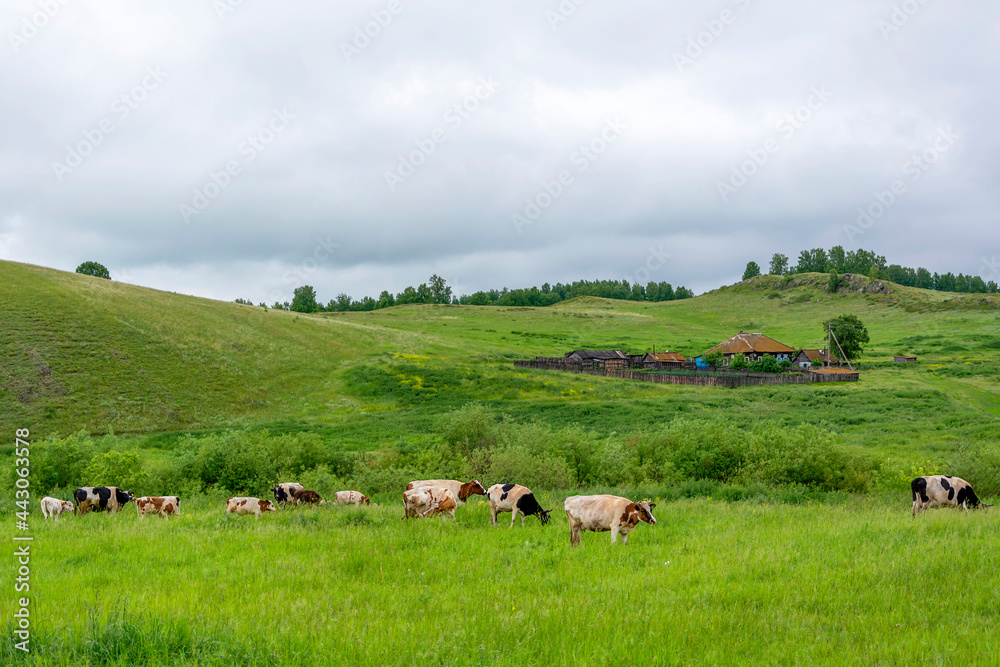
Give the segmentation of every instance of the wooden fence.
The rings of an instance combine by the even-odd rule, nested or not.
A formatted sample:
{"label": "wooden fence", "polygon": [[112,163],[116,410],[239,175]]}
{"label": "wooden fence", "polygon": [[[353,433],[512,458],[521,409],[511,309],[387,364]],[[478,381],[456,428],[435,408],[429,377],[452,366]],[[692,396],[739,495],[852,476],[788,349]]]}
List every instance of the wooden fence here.
{"label": "wooden fence", "polygon": [[778,374],[743,371],[666,373],[651,373],[626,370],[595,368],[589,364],[573,364],[554,359],[538,359],[529,361],[514,361],[515,367],[555,370],[604,376],[630,380],[681,385],[712,386],[731,388],[758,385],[799,384],[822,382],[853,382],[859,380],[859,372],[849,373],[823,374],[811,372],[787,372]]}

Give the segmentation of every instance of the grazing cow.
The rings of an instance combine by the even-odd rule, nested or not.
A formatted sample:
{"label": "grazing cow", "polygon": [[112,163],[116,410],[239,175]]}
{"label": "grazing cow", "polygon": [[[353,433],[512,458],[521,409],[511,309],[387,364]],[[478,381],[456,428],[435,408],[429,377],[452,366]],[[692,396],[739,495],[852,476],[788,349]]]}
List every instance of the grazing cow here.
{"label": "grazing cow", "polygon": [[77,505],[77,512],[82,515],[90,511],[120,511],[122,507],[133,499],[130,491],[124,491],[116,487],[82,487],[75,490],[74,495]]}
{"label": "grazing cow", "polygon": [[457,500],[458,504],[461,505],[472,495],[486,495],[486,490],[478,480],[466,483],[454,480],[424,480],[420,481],[412,481],[408,483],[406,489],[407,491],[418,488],[427,487],[441,487],[448,488]]}
{"label": "grazing cow", "polygon": [[283,507],[288,503],[294,503],[293,491],[305,489],[303,485],[298,483],[281,483],[271,489],[278,504]]}
{"label": "grazing cow", "polygon": [[404,510],[404,519],[411,518],[421,518],[441,514],[443,521],[446,514],[455,520],[455,510],[458,506],[458,502],[451,490],[445,487],[430,487],[421,487],[403,492]]}
{"label": "grazing cow", "polygon": [[537,515],[542,525],[546,525],[549,521],[550,511],[543,510],[538,503],[530,489],[520,485],[510,484],[495,484],[488,489],[487,496],[489,500],[492,524],[496,525],[497,514],[503,512],[512,512],[512,518],[510,527],[513,527],[517,516],[521,515],[523,527],[527,516]]}
{"label": "grazing cow", "polygon": [[297,505],[301,503],[312,504],[325,504],[326,501],[322,500],[319,494],[313,490],[297,489],[292,491],[292,496],[295,503]]}
{"label": "grazing cow", "polygon": [[142,497],[134,499],[137,509],[137,513],[140,519],[145,518],[147,513],[154,514],[158,514],[168,519],[172,515],[176,516],[179,510],[179,505],[180,499],[176,496],[167,496],[165,497]]}
{"label": "grazing cow", "polygon": [[581,530],[587,530],[597,532],[611,531],[613,544],[617,542],[618,534],[622,534],[622,543],[626,545],[628,533],[641,521],[652,524],[657,522],[650,512],[656,505],[647,501],[634,502],[626,498],[609,495],[595,495],[591,496],[572,496],[566,499],[564,506],[569,522],[571,546],[581,545]]}
{"label": "grazing cow", "polygon": [[360,492],[351,490],[352,491],[340,491],[335,493],[335,501],[337,504],[362,505],[368,505],[372,504],[370,500]]}
{"label": "grazing cow", "polygon": [[67,512],[72,512],[74,508],[72,501],[66,501],[50,497],[45,497],[40,502],[41,511],[45,519],[53,518],[57,521],[61,514]]}
{"label": "grazing cow", "polygon": [[249,497],[232,497],[227,500],[227,513],[244,514],[253,514],[258,520],[263,512],[276,511],[275,505],[271,501]]}
{"label": "grazing cow", "polygon": [[981,502],[973,490],[970,484],[961,478],[942,475],[918,477],[911,482],[911,488],[913,500],[911,515],[915,517],[917,513],[926,509],[945,505],[964,507],[967,513],[969,508],[984,507],[990,507]]}

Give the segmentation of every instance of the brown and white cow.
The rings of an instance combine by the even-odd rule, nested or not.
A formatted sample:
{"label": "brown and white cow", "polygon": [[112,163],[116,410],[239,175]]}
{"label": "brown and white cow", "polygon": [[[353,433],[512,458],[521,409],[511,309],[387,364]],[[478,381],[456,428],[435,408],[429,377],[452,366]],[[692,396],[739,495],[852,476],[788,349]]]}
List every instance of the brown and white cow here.
{"label": "brown and white cow", "polygon": [[657,522],[650,512],[656,505],[647,501],[634,502],[626,498],[610,495],[594,495],[590,496],[571,496],[564,501],[564,508],[569,521],[571,546],[581,545],[581,530],[599,532],[611,531],[613,544],[617,542],[618,534],[622,534],[622,543],[626,545],[628,533],[641,521],[652,524]]}
{"label": "brown and white cow", "polygon": [[441,514],[443,521],[446,515],[455,520],[455,510],[458,506],[458,502],[451,490],[445,487],[430,486],[417,488],[408,490],[403,493],[404,511],[404,519],[411,518],[421,518]]}
{"label": "brown and white cow", "polygon": [[973,490],[970,484],[961,478],[941,475],[918,477],[911,482],[911,489],[913,501],[911,517],[926,509],[946,505],[950,506],[963,507],[967,512],[969,508],[984,507],[990,507],[981,502]]}
{"label": "brown and white cow", "polygon": [[90,511],[100,511],[107,510],[113,512],[120,511],[124,505],[133,500],[131,492],[112,487],[85,487],[77,488],[74,492],[74,498],[77,504],[77,512],[82,515]]}
{"label": "brown and white cow", "polygon": [[312,490],[300,489],[295,489],[292,493],[292,498],[296,505],[303,503],[308,504],[325,504],[326,501],[323,500],[318,493]]}
{"label": "brown and white cow", "polygon": [[530,489],[520,485],[510,484],[495,484],[488,489],[487,496],[489,501],[492,525],[496,525],[497,514],[503,512],[512,512],[512,518],[510,527],[513,527],[517,516],[521,515],[523,527],[527,516],[537,515],[542,525],[546,525],[549,521],[550,512],[542,509]]}
{"label": "brown and white cow", "polygon": [[73,512],[74,508],[72,501],[66,501],[50,497],[45,497],[40,502],[41,511],[45,519],[53,518],[57,521],[62,513]]}
{"label": "brown and white cow", "polygon": [[134,500],[137,508],[137,514],[140,519],[144,518],[148,514],[158,514],[168,519],[172,516],[176,516],[179,510],[179,505],[180,499],[176,496],[168,496],[164,497],[139,497]]}
{"label": "brown and white cow", "polygon": [[305,489],[303,485],[298,483],[281,483],[271,489],[274,495],[276,503],[283,507],[288,503],[295,503],[293,495],[293,491]]}
{"label": "brown and white cow", "polygon": [[443,487],[449,489],[453,494],[459,505],[464,504],[467,499],[472,495],[486,495],[486,490],[478,480],[474,480],[470,482],[466,483],[454,480],[423,480],[419,481],[412,481],[407,484],[406,491],[424,487]]}
{"label": "brown and white cow", "polygon": [[227,513],[244,514],[253,514],[258,520],[263,512],[276,511],[275,505],[271,501],[252,497],[232,497],[227,500]]}
{"label": "brown and white cow", "polygon": [[348,491],[339,491],[335,493],[334,499],[337,504],[348,505],[368,505],[372,504],[369,498],[357,491],[350,490]]}

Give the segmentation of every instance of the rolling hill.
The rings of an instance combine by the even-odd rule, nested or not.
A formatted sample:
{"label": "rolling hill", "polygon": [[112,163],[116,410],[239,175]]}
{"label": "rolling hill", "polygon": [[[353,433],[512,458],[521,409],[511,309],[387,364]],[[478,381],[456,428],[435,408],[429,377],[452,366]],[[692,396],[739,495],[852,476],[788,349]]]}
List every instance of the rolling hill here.
{"label": "rolling hill", "polygon": [[[637,423],[666,420],[683,413],[705,418],[723,416],[749,423],[758,419],[831,424],[854,444],[875,444],[887,450],[935,450],[957,439],[996,437],[999,413],[997,352],[1000,348],[1000,301],[996,297],[930,292],[848,275],[837,294],[826,294],[826,275],[764,276],[682,301],[650,303],[581,298],[544,308],[414,305],[369,312],[306,315],[180,295],[29,265],[0,261],[0,422],[7,431],[27,425],[39,435],[77,431],[146,434],[220,428],[235,423],[318,429],[359,450],[424,430],[436,414],[479,400],[517,418],[585,426],[598,431],[623,431]],[[512,368],[510,360],[580,348],[666,349],[694,356],[737,331],[760,331],[798,348],[823,346],[822,321],[840,313],[854,313],[866,323],[872,337],[861,382],[853,386],[748,388],[734,392],[712,388],[648,386],[601,378]],[[918,364],[904,366],[884,362],[903,350],[919,355]]]}

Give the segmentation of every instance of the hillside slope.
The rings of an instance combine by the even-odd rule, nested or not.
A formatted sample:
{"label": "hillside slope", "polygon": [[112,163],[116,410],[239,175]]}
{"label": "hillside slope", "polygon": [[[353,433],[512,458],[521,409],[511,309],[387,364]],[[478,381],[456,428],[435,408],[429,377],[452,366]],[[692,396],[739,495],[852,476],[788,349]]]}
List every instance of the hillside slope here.
{"label": "hillside slope", "polygon": [[[582,298],[545,308],[405,305],[368,313],[303,315],[190,297],[12,262],[0,262],[0,425],[8,431],[25,425],[42,434],[87,429],[94,433],[168,431],[286,420],[343,428],[342,436],[363,448],[370,439],[391,439],[413,431],[429,416],[472,400],[485,400],[510,413],[615,430],[641,419],[663,419],[683,412],[736,414],[750,420],[765,415],[780,419],[839,422],[863,440],[866,421],[879,419],[879,397],[887,392],[913,392],[914,399],[898,401],[893,430],[902,434],[932,418],[962,420],[978,431],[993,429],[998,407],[996,351],[1000,348],[1000,314],[996,298],[923,291],[850,277],[840,294],[825,293],[826,276],[805,274],[787,283],[769,275],[683,301],[648,303]],[[740,330],[760,331],[797,348],[824,345],[822,321],[848,311],[865,321],[872,337],[866,360],[884,360],[903,350],[920,355],[920,363],[913,368],[888,367],[867,372],[859,385],[834,389],[808,388],[739,391],[644,385],[557,373],[515,371],[508,361],[534,355],[559,355],[569,349],[611,347],[641,352],[654,347],[695,355]],[[821,395],[842,394],[838,411],[825,411]]]}

